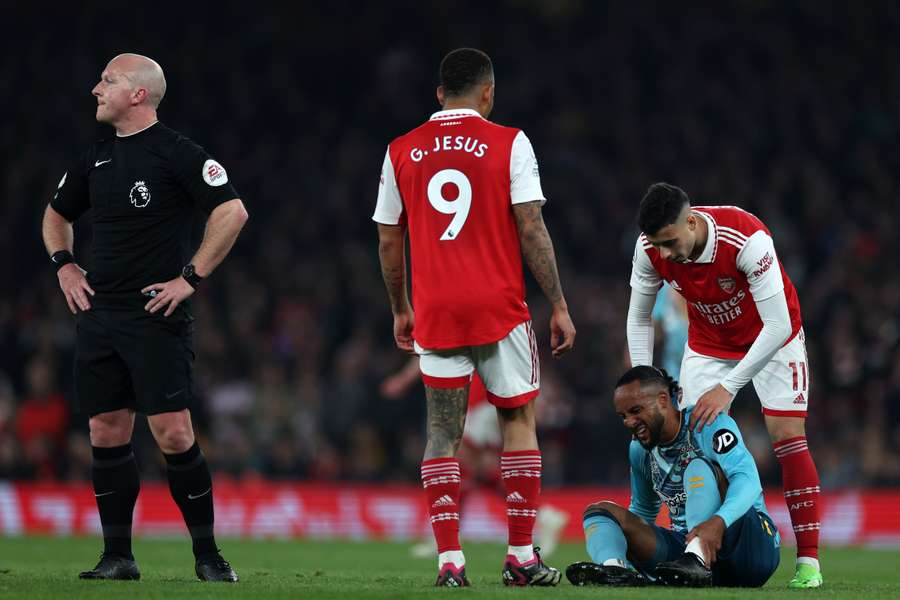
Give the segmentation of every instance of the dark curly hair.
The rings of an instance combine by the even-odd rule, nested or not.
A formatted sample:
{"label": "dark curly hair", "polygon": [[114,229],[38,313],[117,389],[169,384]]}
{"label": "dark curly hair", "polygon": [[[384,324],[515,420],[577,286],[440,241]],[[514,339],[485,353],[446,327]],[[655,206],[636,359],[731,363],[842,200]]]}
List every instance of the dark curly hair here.
{"label": "dark curly hair", "polygon": [[663,369],[648,365],[642,365],[633,367],[624,373],[616,383],[615,389],[636,381],[640,381],[642,387],[649,384],[655,384],[668,391],[669,396],[676,405],[680,390],[678,382],[673,378]]}

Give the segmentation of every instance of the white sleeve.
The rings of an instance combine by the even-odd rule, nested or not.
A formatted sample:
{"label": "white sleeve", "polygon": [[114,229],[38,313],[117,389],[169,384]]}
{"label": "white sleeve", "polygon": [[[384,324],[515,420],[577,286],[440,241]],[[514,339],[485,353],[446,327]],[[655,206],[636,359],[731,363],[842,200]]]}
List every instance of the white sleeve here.
{"label": "white sleeve", "polygon": [[632,263],[632,269],[630,285],[632,289],[646,295],[652,295],[654,298],[662,285],[662,279],[654,267],[649,257],[644,249],[642,238],[639,236],[636,243]]}
{"label": "white sleeve", "polygon": [[653,365],[654,330],[651,315],[656,299],[656,293],[646,294],[636,289],[632,289],[626,323],[627,344],[632,367],[642,365]]}
{"label": "white sleeve", "polygon": [[772,237],[760,230],[751,235],[737,256],[736,262],[739,270],[747,276],[751,294],[756,302],[768,299],[784,289],[784,284]]}
{"label": "white sleeve", "polygon": [[756,307],[764,326],[746,354],[730,372],[720,384],[733,395],[750,381],[771,360],[774,355],[784,344],[790,336],[792,329],[789,311],[784,290],[779,290],[775,295],[762,300],[755,300]]}
{"label": "white sleeve", "polygon": [[515,204],[538,201],[543,205],[546,201],[542,191],[537,160],[532,145],[524,132],[519,131],[512,144],[510,160],[510,189],[511,203]]}
{"label": "white sleeve", "polygon": [[396,182],[394,170],[390,155],[389,147],[384,159],[381,175],[375,211],[372,218],[376,222],[387,225],[398,225],[403,211],[403,203]]}

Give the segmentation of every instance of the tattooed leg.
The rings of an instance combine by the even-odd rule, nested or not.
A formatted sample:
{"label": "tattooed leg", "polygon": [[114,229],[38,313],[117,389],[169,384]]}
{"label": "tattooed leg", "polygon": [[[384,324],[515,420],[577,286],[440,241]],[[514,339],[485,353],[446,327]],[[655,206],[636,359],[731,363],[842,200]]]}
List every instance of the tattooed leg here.
{"label": "tattooed leg", "polygon": [[447,457],[454,457],[461,442],[467,410],[469,385],[457,388],[433,388],[426,385],[427,417],[427,442],[424,456],[425,460]]}
{"label": "tattooed leg", "polygon": [[421,467],[422,485],[437,546],[439,567],[449,563],[459,569],[466,563],[459,540],[460,502],[462,480],[459,462],[455,455],[461,441],[468,403],[468,382],[464,387],[452,388],[436,388],[426,385],[427,413],[427,443]]}

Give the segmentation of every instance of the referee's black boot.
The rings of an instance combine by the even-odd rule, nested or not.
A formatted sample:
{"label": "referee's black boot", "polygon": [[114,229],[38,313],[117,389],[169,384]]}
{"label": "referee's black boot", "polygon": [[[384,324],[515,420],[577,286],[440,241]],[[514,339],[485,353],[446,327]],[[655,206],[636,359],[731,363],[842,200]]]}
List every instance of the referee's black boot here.
{"label": "referee's black boot", "polygon": [[198,578],[202,581],[239,582],[238,576],[227,561],[217,552],[196,557],[195,571]]}
{"label": "referee's black boot", "polygon": [[682,556],[672,561],[661,563],[656,567],[655,575],[662,584],[669,586],[694,587],[711,587],[713,582],[712,572],[697,555],[685,552]]}
{"label": "referee's black boot", "polygon": [[100,562],[91,570],[79,573],[79,579],[122,580],[140,580],[140,573],[136,562],[132,559],[116,555],[103,553],[100,557]]}

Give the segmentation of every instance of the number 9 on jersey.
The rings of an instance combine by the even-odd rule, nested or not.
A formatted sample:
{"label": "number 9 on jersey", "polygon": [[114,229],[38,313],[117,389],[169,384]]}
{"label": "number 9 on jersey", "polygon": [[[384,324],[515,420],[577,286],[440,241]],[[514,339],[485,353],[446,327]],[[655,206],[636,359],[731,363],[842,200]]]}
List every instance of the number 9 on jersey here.
{"label": "number 9 on jersey", "polygon": [[[427,192],[429,203],[440,213],[454,216],[449,225],[440,238],[441,241],[452,240],[457,238],[467,219],[471,205],[472,191],[470,181],[463,172],[453,169],[445,169],[436,173],[428,183]],[[448,183],[454,183],[458,190],[458,196],[455,200],[449,201],[443,197],[443,186]]]}

